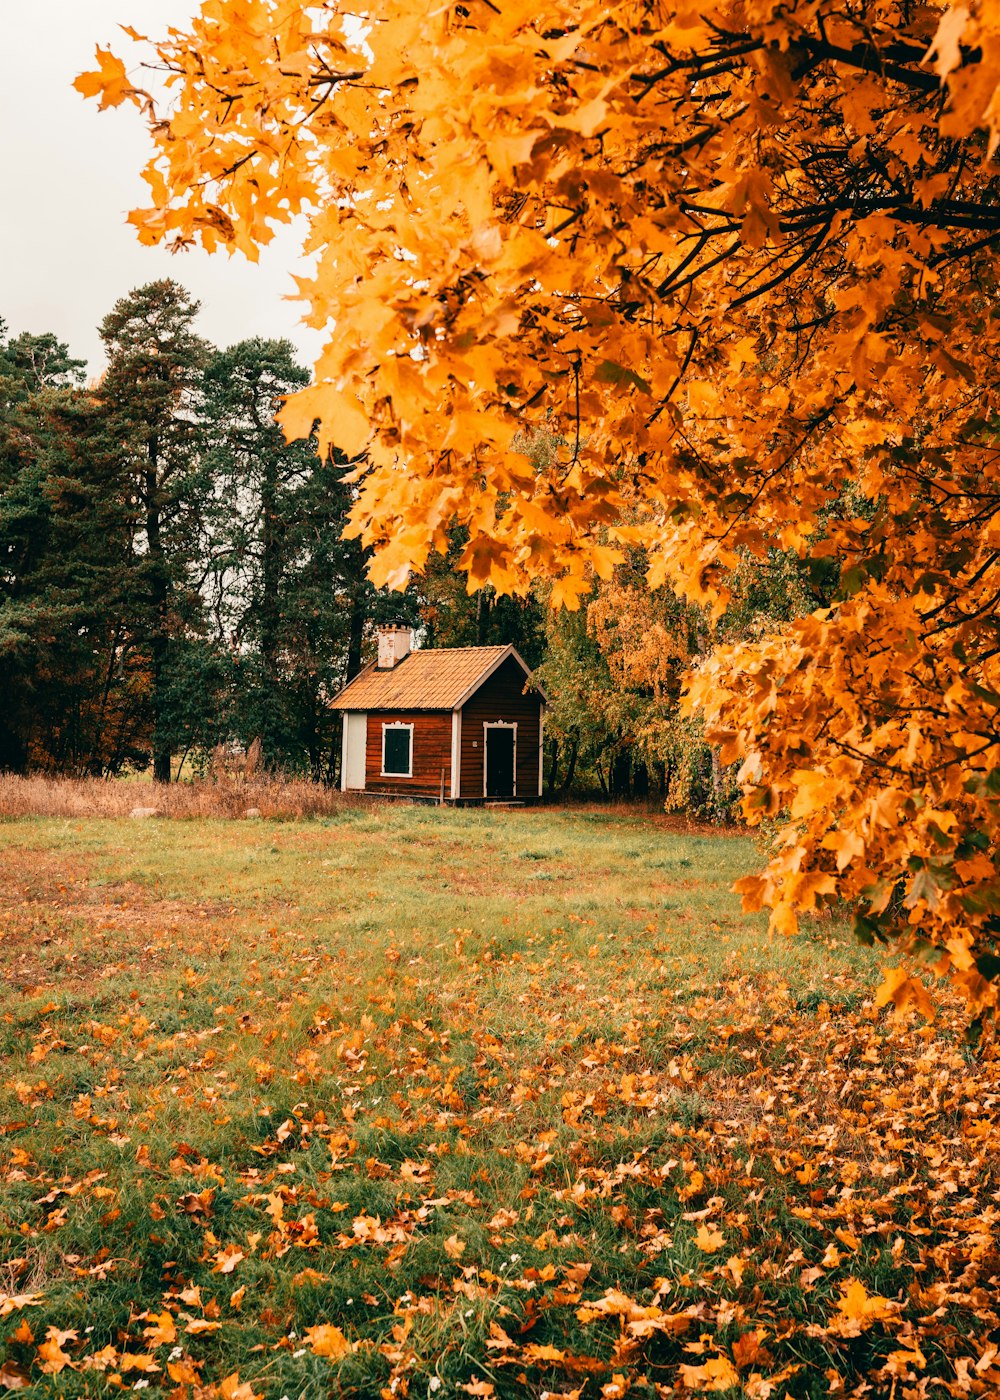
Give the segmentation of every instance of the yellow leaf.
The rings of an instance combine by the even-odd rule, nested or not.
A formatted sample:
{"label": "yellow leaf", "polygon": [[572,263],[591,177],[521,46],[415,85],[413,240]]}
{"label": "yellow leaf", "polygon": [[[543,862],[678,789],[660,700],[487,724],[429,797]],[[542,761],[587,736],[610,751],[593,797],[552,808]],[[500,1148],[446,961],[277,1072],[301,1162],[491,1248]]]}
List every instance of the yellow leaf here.
{"label": "yellow leaf", "polygon": [[858,1279],[851,1279],[842,1290],[837,1306],[841,1321],[854,1330],[866,1331],[873,1322],[891,1317],[898,1310],[889,1300],[868,1294],[863,1284]]}
{"label": "yellow leaf", "polygon": [[694,1242],[697,1248],[707,1253],[714,1253],[723,1246],[725,1242],[724,1234],[715,1226],[702,1223],[694,1237]]}
{"label": "yellow leaf", "polygon": [[711,1359],[701,1366],[693,1366],[682,1364],[679,1368],[682,1382],[692,1391],[723,1391],[739,1385],[739,1375],[729,1359],[722,1356]]}
{"label": "yellow leaf", "polygon": [[164,1310],[158,1313],[148,1313],[144,1314],[150,1325],[143,1329],[143,1335],[152,1346],[171,1345],[176,1341],[177,1332],[173,1316],[168,1311]]}
{"label": "yellow leaf", "polygon": [[287,399],[277,417],[288,441],[308,438],[319,422],[320,449],[325,452],[337,446],[349,457],[357,456],[365,449],[371,434],[369,422],[354,395],[341,392],[329,385],[319,384],[302,390]]}
{"label": "yellow leaf", "polygon": [[332,1324],[321,1324],[305,1330],[304,1339],[314,1354],[332,1359],[338,1359],[350,1353],[351,1345],[342,1331]]}
{"label": "yellow leaf", "polygon": [[218,1251],[214,1257],[215,1261],[213,1272],[218,1272],[224,1274],[229,1274],[233,1272],[240,1262],[244,1260],[246,1256],[241,1249],[234,1245],[228,1245]]}
{"label": "yellow leaf", "polygon": [[918,978],[911,977],[904,966],[898,966],[887,971],[882,982],[876,992],[875,1000],[876,1006],[883,1007],[892,1001],[896,1014],[901,1015],[908,1007],[912,1006],[929,1021],[934,1017],[933,1005],[926,988]]}
{"label": "yellow leaf", "polygon": [[444,1241],[444,1249],[450,1259],[457,1260],[462,1256],[466,1247],[465,1243],[457,1234],[453,1234]]}
{"label": "yellow leaf", "polygon": [[99,68],[79,75],[74,82],[73,87],[88,99],[100,95],[99,110],[117,106],[130,98],[134,101],[138,100],[129,81],[124,64],[111,52],[97,47],[96,54]]}
{"label": "yellow leaf", "polygon": [[262,1396],[254,1391],[249,1382],[240,1383],[238,1372],[230,1375],[223,1379],[219,1386],[219,1393],[223,1400],[262,1400]]}
{"label": "yellow leaf", "polygon": [[34,1307],[41,1306],[43,1301],[43,1294],[35,1292],[35,1293],[16,1295],[0,1294],[0,1318],[6,1317],[14,1311],[21,1310],[27,1307]]}
{"label": "yellow leaf", "polygon": [[572,573],[559,578],[553,583],[549,599],[550,605],[554,610],[564,608],[568,611],[579,611],[581,604],[581,599],[592,591],[592,584],[583,577]]}
{"label": "yellow leaf", "polygon": [[934,38],[923,59],[925,63],[935,55],[934,69],[942,79],[946,78],[950,73],[961,65],[962,60],[960,44],[971,13],[965,5],[950,5],[939,22]]}

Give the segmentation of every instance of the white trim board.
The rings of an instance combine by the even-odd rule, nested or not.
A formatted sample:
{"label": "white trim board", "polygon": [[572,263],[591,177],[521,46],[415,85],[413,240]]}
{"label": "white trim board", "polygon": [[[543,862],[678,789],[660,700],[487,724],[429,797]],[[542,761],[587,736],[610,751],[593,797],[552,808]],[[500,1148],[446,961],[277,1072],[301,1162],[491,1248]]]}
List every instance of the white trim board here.
{"label": "white trim board", "polygon": [[546,708],[543,703],[539,715],[539,736],[538,740],[539,762],[538,785],[538,798],[543,797],[544,777],[544,732],[546,712]]}
{"label": "white trim board", "polygon": [[451,800],[458,800],[460,794],[461,772],[461,746],[462,714],[461,710],[454,710],[452,714],[451,759],[451,773],[450,794]]}
{"label": "white trim board", "polygon": [[367,712],[345,712],[343,725],[341,791],[364,791],[366,787],[367,767],[367,740],[368,718]]}

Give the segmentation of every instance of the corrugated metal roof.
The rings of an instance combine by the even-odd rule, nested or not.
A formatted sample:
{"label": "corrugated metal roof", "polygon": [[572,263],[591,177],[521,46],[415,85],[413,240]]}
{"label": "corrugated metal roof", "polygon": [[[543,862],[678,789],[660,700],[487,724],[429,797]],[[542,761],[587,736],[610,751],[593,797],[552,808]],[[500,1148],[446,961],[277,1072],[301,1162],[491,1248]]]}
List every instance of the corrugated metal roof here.
{"label": "corrugated metal roof", "polygon": [[349,682],[331,704],[340,710],[452,710],[465,699],[481,679],[485,679],[507,655],[517,656],[514,648],[509,645],[414,650],[390,670],[380,670],[375,666],[370,666]]}

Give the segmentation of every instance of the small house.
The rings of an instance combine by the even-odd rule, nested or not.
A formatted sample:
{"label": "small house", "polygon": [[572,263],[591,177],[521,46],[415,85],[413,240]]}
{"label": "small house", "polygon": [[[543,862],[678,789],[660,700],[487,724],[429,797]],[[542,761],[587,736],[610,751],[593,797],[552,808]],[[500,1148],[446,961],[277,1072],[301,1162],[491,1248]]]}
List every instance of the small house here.
{"label": "small house", "polygon": [[343,713],[341,790],[385,795],[421,797],[456,803],[538,800],[542,791],[542,743],[545,695],[528,685],[530,670],[512,645],[414,649],[412,631],[394,624],[379,629],[377,662],[354,677],[331,703]]}

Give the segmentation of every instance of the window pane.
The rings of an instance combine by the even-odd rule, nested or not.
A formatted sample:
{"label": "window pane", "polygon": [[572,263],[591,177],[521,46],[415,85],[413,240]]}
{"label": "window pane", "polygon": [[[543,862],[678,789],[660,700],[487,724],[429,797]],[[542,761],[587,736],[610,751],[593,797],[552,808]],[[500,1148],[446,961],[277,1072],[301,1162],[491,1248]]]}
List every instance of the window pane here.
{"label": "window pane", "polygon": [[410,773],[410,758],[411,730],[407,728],[386,728],[385,733],[385,753],[384,770],[385,774],[406,775]]}

